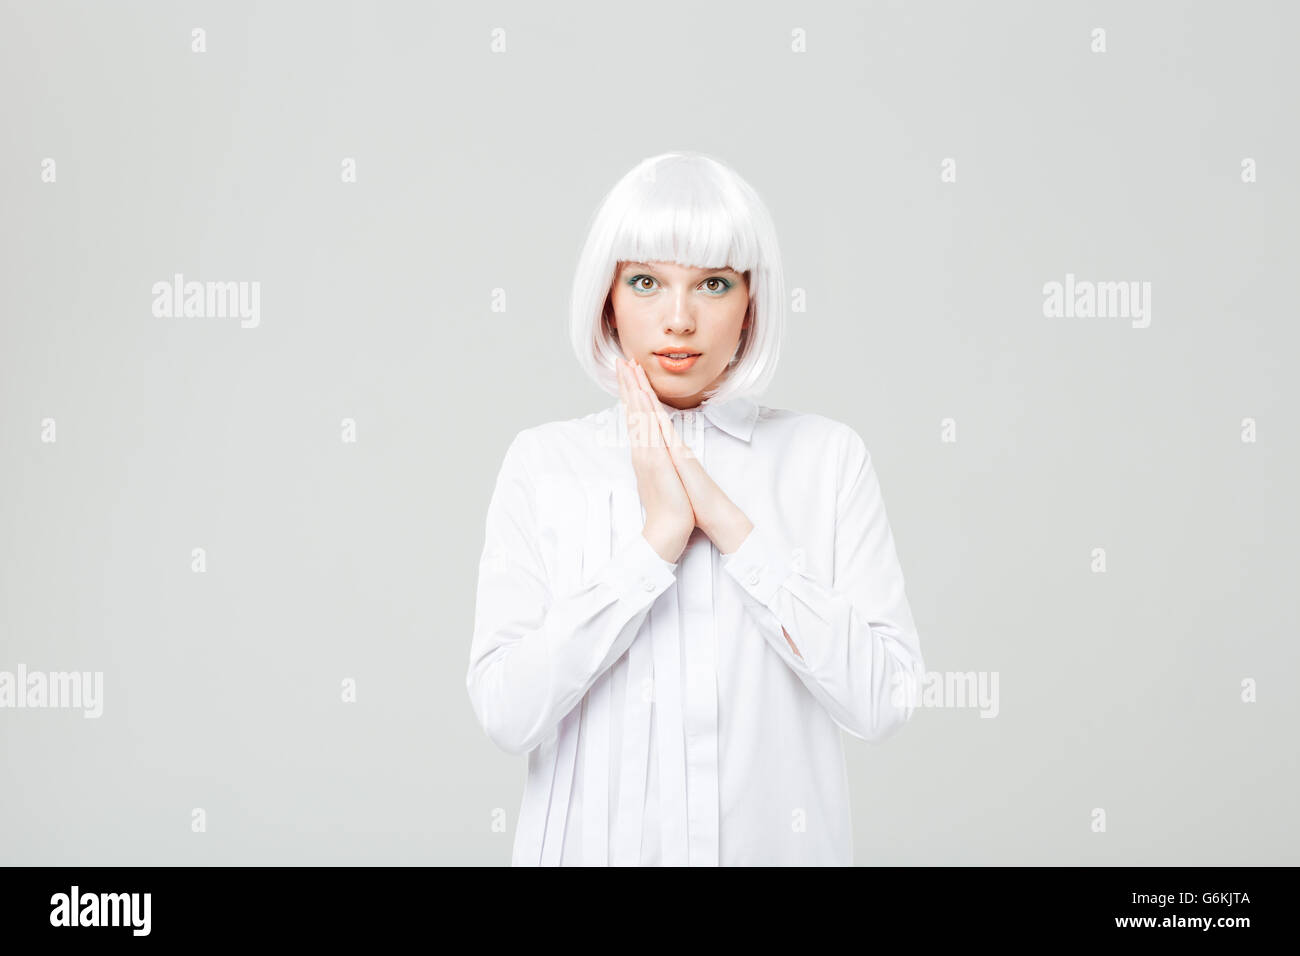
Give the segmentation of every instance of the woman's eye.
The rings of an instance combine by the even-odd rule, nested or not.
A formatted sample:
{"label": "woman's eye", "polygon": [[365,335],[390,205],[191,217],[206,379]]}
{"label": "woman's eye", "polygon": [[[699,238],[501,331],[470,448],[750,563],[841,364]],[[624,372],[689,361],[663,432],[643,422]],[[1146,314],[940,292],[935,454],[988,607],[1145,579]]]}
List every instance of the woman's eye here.
{"label": "woman's eye", "polygon": [[[654,285],[657,281],[654,277],[646,275],[637,275],[628,280],[629,286],[639,293],[653,291]],[[701,286],[715,295],[719,295],[727,291],[732,285],[729,281],[721,277],[710,277],[702,282]]]}

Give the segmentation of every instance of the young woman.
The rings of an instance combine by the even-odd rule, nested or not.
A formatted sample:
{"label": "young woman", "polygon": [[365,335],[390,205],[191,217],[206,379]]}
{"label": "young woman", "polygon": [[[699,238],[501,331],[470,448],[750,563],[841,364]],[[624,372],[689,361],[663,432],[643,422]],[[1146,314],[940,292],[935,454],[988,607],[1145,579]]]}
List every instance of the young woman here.
{"label": "young woman", "polygon": [[750,186],[725,165],[697,153],[669,153],[639,163],[607,195],[592,223],[572,290],[571,333],[580,366],[619,402],[587,417],[524,428],[507,449],[488,508],[467,684],[475,714],[491,740],[512,754],[527,754],[527,774],[512,856],[513,865],[845,865],[854,861],[849,790],[841,730],[863,740],[880,741],[910,719],[924,665],[878,480],[865,443],[851,427],[821,415],[764,407],[754,400],[773,375],[783,328],[784,289],[779,250],[770,214]]}

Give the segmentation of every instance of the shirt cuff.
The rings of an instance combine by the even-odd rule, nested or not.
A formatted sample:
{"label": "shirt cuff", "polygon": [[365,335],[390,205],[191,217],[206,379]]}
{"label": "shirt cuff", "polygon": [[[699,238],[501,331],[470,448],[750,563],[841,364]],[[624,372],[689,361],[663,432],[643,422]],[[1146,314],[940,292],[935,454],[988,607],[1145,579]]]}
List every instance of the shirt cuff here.
{"label": "shirt cuff", "polygon": [[675,582],[677,565],[663,559],[653,548],[643,534],[638,532],[619,548],[600,574],[599,579],[617,590],[624,599],[635,601],[652,599],[668,589]]}
{"label": "shirt cuff", "polygon": [[801,567],[801,551],[790,549],[777,532],[770,531],[766,525],[755,525],[741,545],[731,554],[722,556],[722,567],[751,597],[764,606],[771,607],[775,596],[787,579]]}

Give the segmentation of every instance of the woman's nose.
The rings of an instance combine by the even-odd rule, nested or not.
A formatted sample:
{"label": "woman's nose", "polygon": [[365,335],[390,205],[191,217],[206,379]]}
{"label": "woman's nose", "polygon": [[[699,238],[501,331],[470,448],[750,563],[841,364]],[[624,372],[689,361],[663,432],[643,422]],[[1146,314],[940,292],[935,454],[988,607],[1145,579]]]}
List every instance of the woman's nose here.
{"label": "woman's nose", "polygon": [[689,305],[679,299],[675,304],[672,312],[665,321],[664,326],[665,333],[676,334],[693,331],[696,323]]}

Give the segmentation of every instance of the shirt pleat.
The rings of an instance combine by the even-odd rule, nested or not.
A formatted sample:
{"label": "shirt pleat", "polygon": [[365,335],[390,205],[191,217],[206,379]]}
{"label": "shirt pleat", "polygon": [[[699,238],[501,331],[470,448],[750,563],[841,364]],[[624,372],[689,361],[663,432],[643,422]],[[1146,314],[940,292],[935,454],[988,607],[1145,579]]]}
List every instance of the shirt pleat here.
{"label": "shirt pleat", "polygon": [[559,725],[555,770],[542,853],[541,866],[556,866],[560,864],[573,781],[582,706],[575,706]]}
{"label": "shirt pleat", "polygon": [[[642,840],[648,767],[650,760],[650,743],[651,693],[653,686],[653,657],[649,634],[644,629],[630,646],[626,655],[626,681],[624,689],[621,771],[618,782],[617,825],[611,862],[615,865],[635,866],[641,863]],[[642,507],[634,488],[619,487],[614,490],[613,504],[616,528],[626,534],[640,533]]]}
{"label": "shirt pleat", "polygon": [[[583,798],[583,859],[587,866],[608,866],[610,761],[611,685],[614,666],[601,673],[588,692],[585,732]],[[587,488],[587,508],[583,554],[584,572],[597,570],[609,558],[611,545],[610,494],[607,489],[600,492]]]}
{"label": "shirt pleat", "polygon": [[663,866],[688,866],[687,795],[682,700],[678,589],[675,582],[651,608],[650,617],[655,685],[655,705],[656,733],[659,750],[659,776]]}
{"label": "shirt pleat", "polygon": [[559,729],[556,733],[551,735],[528,755],[528,769],[523,797],[520,810],[519,831],[521,837],[516,845],[513,860],[514,865],[533,866],[542,865],[544,836],[549,832],[548,813],[554,783]]}

